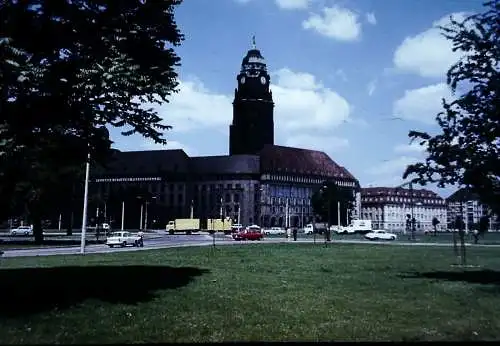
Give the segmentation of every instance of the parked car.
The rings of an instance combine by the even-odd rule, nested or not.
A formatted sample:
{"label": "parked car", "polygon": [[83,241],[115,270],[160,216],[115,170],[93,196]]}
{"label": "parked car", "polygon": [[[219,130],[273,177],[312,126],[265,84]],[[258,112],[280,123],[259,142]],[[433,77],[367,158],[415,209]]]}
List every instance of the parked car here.
{"label": "parked car", "polygon": [[259,240],[263,239],[264,236],[260,229],[261,228],[248,227],[248,228],[242,231],[235,233],[233,233],[233,239],[238,241],[243,240]]}
{"label": "parked car", "polygon": [[143,247],[143,238],[138,234],[131,233],[131,232],[122,231],[120,232],[116,232],[112,233],[110,237],[107,238],[106,243],[109,247],[119,246],[124,247],[128,245],[137,246]]}
{"label": "parked car", "polygon": [[10,230],[10,236],[24,235],[25,236],[32,236],[33,234],[33,230],[31,226],[20,226],[16,228]]}
{"label": "parked car", "polygon": [[369,240],[394,240],[398,237],[395,234],[387,232],[388,231],[382,230],[374,230],[374,231],[367,233],[364,237]]}
{"label": "parked car", "polygon": [[264,229],[263,231],[265,235],[283,235],[287,232],[286,231],[284,228],[280,227],[272,227],[269,229]]}

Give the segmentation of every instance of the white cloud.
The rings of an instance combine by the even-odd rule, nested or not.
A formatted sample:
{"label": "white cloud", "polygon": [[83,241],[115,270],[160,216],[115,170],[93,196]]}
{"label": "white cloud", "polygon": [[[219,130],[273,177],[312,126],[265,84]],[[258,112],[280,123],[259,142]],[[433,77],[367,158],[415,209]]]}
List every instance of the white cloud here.
{"label": "white cloud", "polygon": [[286,141],[287,146],[297,147],[316,150],[328,152],[333,152],[349,147],[349,141],[345,138],[341,138],[333,136],[320,136],[309,134],[290,135]]}
{"label": "white cloud", "polygon": [[409,144],[402,144],[396,145],[393,150],[397,153],[421,153],[425,152],[426,148],[426,146],[421,146],[418,141],[414,141],[413,143]]}
{"label": "white cloud", "polygon": [[300,9],[304,9],[308,8],[309,4],[310,4],[311,0],[275,0],[277,6],[282,9],[289,10]]}
{"label": "white cloud", "polygon": [[[393,59],[394,65],[401,70],[418,74],[424,77],[444,77],[447,71],[453,64],[457,62],[463,53],[452,51],[452,42],[444,37],[438,26],[447,26],[450,22],[450,14],[433,23],[431,28],[414,36],[407,36],[396,50]],[[452,13],[453,18],[459,22],[465,19],[467,14],[463,12]]]}
{"label": "white cloud", "polygon": [[313,75],[306,73],[296,73],[284,67],[273,74],[276,84],[271,86],[275,103],[275,124],[276,128],[280,127],[288,131],[305,130],[323,130],[338,126],[349,119],[351,108],[348,102],[341,96],[334,91],[322,85]]}
{"label": "white cloud", "polygon": [[387,176],[391,175],[395,176],[399,174],[400,178],[408,165],[418,162],[419,159],[415,157],[405,156],[401,156],[396,158],[382,162],[378,165],[372,167],[368,169],[367,173],[374,175],[387,175]]}
{"label": "white cloud", "polygon": [[338,77],[340,79],[345,82],[349,81],[348,80],[346,73],[341,69],[337,69],[334,73],[334,78]]}
{"label": "white cloud", "polygon": [[375,25],[377,24],[377,20],[374,13],[372,12],[368,13],[366,13],[366,21],[370,24]]}
{"label": "white cloud", "polygon": [[179,132],[187,132],[199,128],[211,128],[229,125],[232,118],[232,98],[227,95],[214,93],[206,88],[202,82],[196,79],[186,81],[181,81],[179,85],[179,92],[171,96],[170,103],[166,103],[160,106],[154,105],[160,116],[164,119],[164,123],[173,126],[172,131]]}
{"label": "white cloud", "polygon": [[373,80],[368,83],[367,90],[369,96],[372,96],[376,89],[377,81],[375,80]]}
{"label": "white cloud", "polygon": [[[291,141],[297,140],[319,149],[323,146],[329,150],[348,144],[333,138],[322,140],[319,136],[326,131],[331,132],[334,128],[346,123],[358,124],[361,120],[350,118],[351,108],[348,102],[341,96],[318,81],[314,75],[303,72],[294,72],[287,68],[283,68],[271,74],[273,83],[271,87],[275,104],[274,115],[275,131],[285,142],[290,138],[296,138]],[[232,121],[232,106],[233,96],[211,91],[199,80],[195,78],[180,81],[179,92],[171,96],[170,102],[160,106],[146,104],[145,107],[155,107],[163,119],[163,123],[174,127],[166,133],[166,139],[179,138],[179,134],[188,134],[221,131],[227,134],[228,128]],[[183,148],[187,152],[194,155],[194,149],[198,144],[187,143],[187,146],[174,140],[166,146],[157,145],[141,138],[117,138],[117,147],[129,150],[136,150],[126,144],[148,150],[155,149]],[[314,131],[314,136],[307,137],[309,131]],[[315,144],[311,144],[315,138],[319,139]]]}
{"label": "white cloud", "polygon": [[393,109],[394,116],[410,120],[418,121],[429,124],[434,124],[436,115],[442,110],[442,98],[444,98],[448,101],[453,97],[448,86],[444,83],[440,83],[416,89],[406,90],[404,96],[394,102]]}
{"label": "white cloud", "polygon": [[312,13],[309,18],[302,23],[303,28],[307,30],[313,30],[324,36],[341,41],[353,41],[359,39],[361,35],[361,25],[357,14],[348,9],[335,5],[336,6],[323,8],[322,14]]}
{"label": "white cloud", "polygon": [[400,185],[404,183],[404,182],[401,175],[394,175],[390,176],[386,176],[370,180],[367,181],[367,183],[362,185],[362,187],[395,187]]}

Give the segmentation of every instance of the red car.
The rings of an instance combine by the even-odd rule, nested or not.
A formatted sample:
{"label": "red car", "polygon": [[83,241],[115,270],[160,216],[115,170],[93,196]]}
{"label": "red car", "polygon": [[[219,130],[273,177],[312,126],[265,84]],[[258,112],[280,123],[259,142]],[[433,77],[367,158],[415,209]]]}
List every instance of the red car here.
{"label": "red car", "polygon": [[233,233],[233,239],[238,241],[243,240],[259,240],[263,239],[264,236],[260,229],[250,227],[246,229],[239,232]]}

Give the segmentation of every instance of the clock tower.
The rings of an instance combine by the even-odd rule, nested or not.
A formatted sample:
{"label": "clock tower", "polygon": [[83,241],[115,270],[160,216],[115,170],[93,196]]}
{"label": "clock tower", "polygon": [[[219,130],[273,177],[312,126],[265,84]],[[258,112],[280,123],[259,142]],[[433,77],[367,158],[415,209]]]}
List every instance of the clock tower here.
{"label": "clock tower", "polygon": [[248,51],[241,64],[241,70],[237,77],[238,86],[235,90],[235,94],[233,104],[233,118],[230,130],[229,155],[250,154],[258,154],[263,147],[267,144],[274,145],[274,130],[273,111],[274,105],[270,88],[270,79],[265,61],[259,50],[255,47],[255,37],[253,37],[253,47]]}

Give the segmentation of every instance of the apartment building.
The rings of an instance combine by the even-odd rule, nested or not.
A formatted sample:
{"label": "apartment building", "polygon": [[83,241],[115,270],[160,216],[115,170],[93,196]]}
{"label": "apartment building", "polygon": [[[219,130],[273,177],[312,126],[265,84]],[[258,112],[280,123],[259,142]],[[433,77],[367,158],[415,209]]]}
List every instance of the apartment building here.
{"label": "apartment building", "polygon": [[370,187],[361,189],[361,219],[372,220],[373,228],[383,229],[394,232],[405,232],[406,214],[413,214],[416,220],[416,227],[417,231],[429,230],[433,228],[432,223],[433,218],[436,217],[440,222],[438,229],[446,229],[447,223],[447,212],[446,201],[434,192],[426,189],[413,189],[386,187]]}

